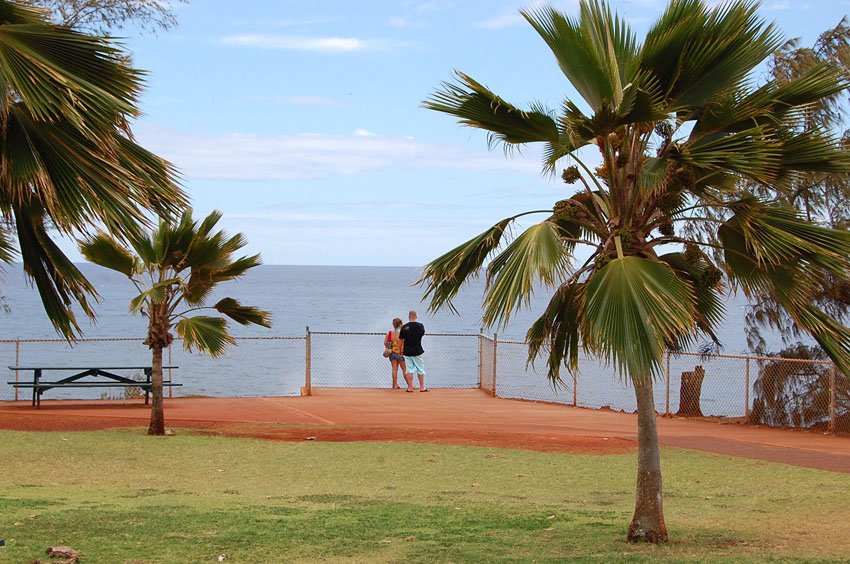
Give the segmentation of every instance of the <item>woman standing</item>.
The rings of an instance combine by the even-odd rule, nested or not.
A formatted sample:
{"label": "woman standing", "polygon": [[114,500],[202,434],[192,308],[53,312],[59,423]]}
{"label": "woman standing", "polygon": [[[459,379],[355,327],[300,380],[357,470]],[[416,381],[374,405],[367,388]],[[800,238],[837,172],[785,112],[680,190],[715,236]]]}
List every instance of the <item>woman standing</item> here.
{"label": "woman standing", "polygon": [[399,317],[392,320],[393,330],[388,332],[385,338],[384,344],[386,349],[391,352],[387,358],[391,361],[392,373],[392,389],[400,389],[398,382],[398,371],[400,366],[403,375],[406,369],[404,358],[402,355],[403,347],[402,342],[399,337],[399,332],[403,323]]}

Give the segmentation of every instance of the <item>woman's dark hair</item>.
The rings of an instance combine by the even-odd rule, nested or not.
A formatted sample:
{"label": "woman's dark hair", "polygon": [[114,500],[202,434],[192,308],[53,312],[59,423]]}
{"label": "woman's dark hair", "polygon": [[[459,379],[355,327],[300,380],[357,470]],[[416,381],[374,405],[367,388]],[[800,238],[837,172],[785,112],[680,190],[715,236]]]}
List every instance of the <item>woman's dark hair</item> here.
{"label": "woman's dark hair", "polygon": [[392,322],[392,324],[394,328],[398,328],[402,326],[403,322],[402,322],[401,318],[394,318]]}

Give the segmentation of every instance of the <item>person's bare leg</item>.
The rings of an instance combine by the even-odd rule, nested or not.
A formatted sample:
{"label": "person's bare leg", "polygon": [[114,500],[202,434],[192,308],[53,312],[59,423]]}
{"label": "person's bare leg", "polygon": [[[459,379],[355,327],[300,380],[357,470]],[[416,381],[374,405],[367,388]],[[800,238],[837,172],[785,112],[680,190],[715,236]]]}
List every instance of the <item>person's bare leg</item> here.
{"label": "person's bare leg", "polygon": [[427,389],[425,386],[425,375],[423,374],[418,374],[419,386],[420,391],[426,391]]}
{"label": "person's bare leg", "polygon": [[407,391],[411,391],[410,392],[414,391],[413,382],[413,375],[414,374],[405,372],[404,375],[405,380],[407,384]]}
{"label": "person's bare leg", "polygon": [[396,359],[391,361],[392,371],[392,389],[399,389],[398,382],[398,373],[399,363]]}

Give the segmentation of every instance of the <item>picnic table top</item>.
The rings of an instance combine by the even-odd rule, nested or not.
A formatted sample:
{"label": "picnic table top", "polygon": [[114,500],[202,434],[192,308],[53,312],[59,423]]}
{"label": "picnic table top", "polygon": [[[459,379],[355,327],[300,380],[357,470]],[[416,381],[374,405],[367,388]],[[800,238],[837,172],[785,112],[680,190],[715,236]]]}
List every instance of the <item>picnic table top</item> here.
{"label": "picnic table top", "polygon": [[[90,366],[74,367],[67,367],[63,366],[59,367],[51,366],[9,366],[9,370],[62,370],[66,371],[77,370],[143,370],[153,368],[149,365],[145,366]],[[163,366],[162,369],[175,369],[180,368],[177,366]]]}

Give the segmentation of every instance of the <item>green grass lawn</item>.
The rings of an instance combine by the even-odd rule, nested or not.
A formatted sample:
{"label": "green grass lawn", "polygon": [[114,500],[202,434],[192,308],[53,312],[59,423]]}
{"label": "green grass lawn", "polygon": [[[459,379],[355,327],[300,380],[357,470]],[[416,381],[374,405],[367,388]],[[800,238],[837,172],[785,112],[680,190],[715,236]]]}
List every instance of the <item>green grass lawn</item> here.
{"label": "green grass lawn", "polygon": [[0,550],[1,562],[25,563],[44,556],[45,547],[65,543],[81,552],[84,563],[216,562],[222,553],[228,562],[351,561],[457,562],[589,560],[685,560],[850,559],[850,475],[672,449],[663,450],[666,516],[672,542],[664,547],[628,545],[624,540],[634,499],[635,455],[588,455],[550,454],[486,448],[397,443],[287,443],[193,435],[186,431],[172,437],[150,438],[135,430],[79,433],[24,433],[0,431],[0,535],[8,545]]}

